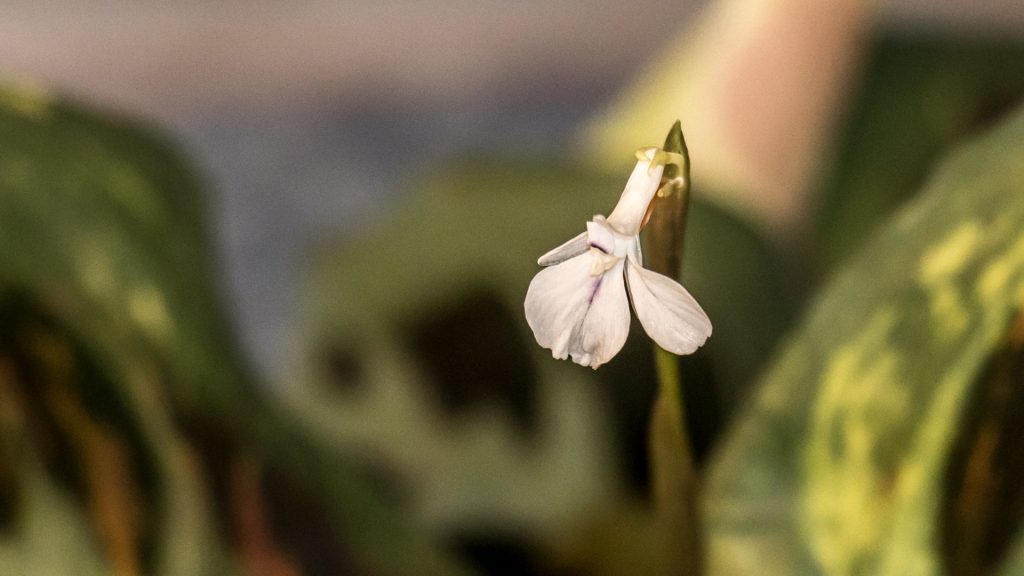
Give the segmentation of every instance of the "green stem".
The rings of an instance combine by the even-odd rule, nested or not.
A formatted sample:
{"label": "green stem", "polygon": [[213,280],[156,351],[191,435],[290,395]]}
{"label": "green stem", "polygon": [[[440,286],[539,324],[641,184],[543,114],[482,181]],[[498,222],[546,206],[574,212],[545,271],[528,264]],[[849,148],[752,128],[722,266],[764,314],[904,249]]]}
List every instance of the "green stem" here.
{"label": "green stem", "polygon": [[[703,544],[699,509],[698,480],[687,431],[677,356],[655,346],[655,358],[658,381],[658,391],[652,410],[649,434],[649,445],[651,461],[652,497],[662,542],[662,574],[669,576],[699,576],[703,571]],[[665,140],[664,151],[679,153],[683,159],[680,165],[668,164],[663,177],[668,183],[679,177],[680,183],[671,187],[670,193],[658,201],[657,209],[653,212],[649,226],[647,254],[650,268],[669,277],[678,278],[682,263],[682,251],[689,198],[689,157],[678,120]]]}

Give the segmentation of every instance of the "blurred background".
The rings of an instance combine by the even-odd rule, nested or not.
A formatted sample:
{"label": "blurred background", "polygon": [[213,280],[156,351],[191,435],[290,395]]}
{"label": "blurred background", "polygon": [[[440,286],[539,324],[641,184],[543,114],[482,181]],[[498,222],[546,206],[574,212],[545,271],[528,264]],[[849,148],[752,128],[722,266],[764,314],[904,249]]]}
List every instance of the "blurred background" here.
{"label": "blurred background", "polygon": [[[578,233],[586,220],[613,207],[639,147],[658,145],[679,117],[692,155],[694,192],[682,279],[716,324],[709,345],[681,362],[690,435],[707,487],[711,573],[911,573],[891,557],[922,559],[919,573],[1012,574],[1023,502],[1013,413],[991,411],[1020,396],[1022,345],[1009,325],[1020,305],[1014,225],[961,233],[919,276],[896,269],[898,250],[935,247],[946,229],[895,232],[895,214],[948,179],[930,177],[951,151],[999,126],[1024,99],[1024,6],[1012,0],[947,1],[765,0],[590,2],[307,2],[251,1],[136,3],[7,0],[0,7],[0,358],[0,574],[647,574],[659,569],[648,496],[647,421],[655,388],[650,346],[637,325],[622,355],[597,373],[554,360],[535,344],[522,316],[522,299],[539,255]],[[947,312],[963,291],[905,294],[903,279],[974,281],[990,259],[1011,269],[953,339],[909,312],[898,367],[877,377],[909,391],[894,401],[883,386],[838,386],[826,360],[850,343],[884,302]],[[828,472],[817,473],[815,434],[837,434],[822,422],[861,418],[877,474],[821,494],[856,457],[831,454]],[[896,489],[934,415],[914,411],[947,393],[960,411],[950,412],[935,486]],[[1006,180],[988,186],[1006,196],[976,196],[993,215],[1020,216],[1020,169],[1004,163]],[[987,483],[968,473],[987,425],[997,432]],[[926,518],[932,532],[884,547],[901,517]],[[838,304],[846,278],[876,280],[859,305]],[[949,230],[986,211],[965,205],[950,212]],[[935,386],[950,373],[964,380],[954,393]],[[1012,159],[1013,133],[990,148]],[[795,397],[792,412],[765,409]],[[962,253],[980,264],[944,264]],[[787,369],[816,354],[799,376]],[[920,416],[921,430],[896,426]],[[947,348],[971,352],[962,364]],[[842,523],[856,509],[875,511]],[[800,342],[818,343],[799,357]]]}
{"label": "blurred background", "polygon": [[[263,0],[252,2],[177,2],[127,7],[107,2],[4,2],[0,64],[9,80],[28,81],[155,124],[181,143],[212,189],[217,247],[242,338],[260,368],[279,375],[287,343],[295,334],[297,286],[311,247],[329,237],[358,234],[415,189],[407,184],[434,163],[469,152],[581,157],[572,147],[581,131],[675,42],[691,40],[696,18],[711,11],[706,2],[617,2],[513,3],[304,2],[299,6]],[[797,42],[842,43],[817,82],[843,82],[864,53],[869,32],[896,36],[1014,39],[1024,31],[1024,11],[1012,0],[940,3],[896,0],[876,3],[849,2],[799,16],[803,3],[778,3],[794,21],[786,31],[793,53],[805,48]],[[607,154],[626,166],[631,149],[647,144],[630,142]],[[826,106],[834,115],[850,96],[835,92]],[[751,20],[771,2],[743,6]],[[797,61],[796,76],[816,71]],[[738,87],[757,95],[762,84]],[[771,60],[750,67],[772,70]],[[783,207],[799,212],[792,200]],[[798,90],[784,97],[799,100]]]}

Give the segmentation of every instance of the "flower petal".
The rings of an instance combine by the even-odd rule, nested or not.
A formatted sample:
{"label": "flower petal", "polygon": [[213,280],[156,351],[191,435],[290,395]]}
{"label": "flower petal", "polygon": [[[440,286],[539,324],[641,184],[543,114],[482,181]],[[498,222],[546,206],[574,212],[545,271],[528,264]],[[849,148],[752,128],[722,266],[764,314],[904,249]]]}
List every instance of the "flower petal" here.
{"label": "flower petal", "polygon": [[578,364],[595,368],[605,363],[620,351],[626,340],[630,319],[628,302],[623,275],[624,259],[599,275],[590,275],[592,264],[599,251],[592,249],[586,253],[540,271],[530,283],[524,306],[527,320],[540,346],[551,349],[553,357],[560,359],[570,357]]}
{"label": "flower petal", "polygon": [[608,224],[621,234],[628,236],[634,236],[639,233],[642,221],[653,198],[660,186],[661,179],[664,169],[664,164],[651,166],[658,148],[649,148],[641,151],[642,159],[638,161],[626,184],[625,188],[616,206],[607,219]]}
{"label": "flower petal", "polygon": [[587,251],[589,247],[588,242],[588,233],[584,232],[541,256],[538,260],[539,266],[549,266],[557,264],[579,255]]}
{"label": "flower petal", "polygon": [[662,348],[676,354],[691,354],[706,341],[712,332],[711,322],[694,298],[680,284],[665,276],[643,268],[631,259],[627,259],[627,278],[631,300],[637,316],[648,335]]}

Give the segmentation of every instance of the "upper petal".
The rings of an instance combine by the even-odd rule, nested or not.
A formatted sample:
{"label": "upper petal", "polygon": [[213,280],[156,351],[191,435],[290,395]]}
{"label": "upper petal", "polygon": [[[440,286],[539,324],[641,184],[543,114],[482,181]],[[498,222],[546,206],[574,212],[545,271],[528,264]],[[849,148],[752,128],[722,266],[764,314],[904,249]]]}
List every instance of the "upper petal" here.
{"label": "upper petal", "polygon": [[697,302],[680,284],[665,276],[643,268],[628,258],[627,269],[627,278],[630,296],[637,316],[648,335],[662,348],[676,354],[691,354],[706,341],[712,332],[712,326],[708,317]]}
{"label": "upper petal", "polygon": [[531,282],[524,305],[527,320],[538,343],[551,350],[554,357],[560,359],[571,357],[575,363],[596,368],[606,362],[621,350],[627,337],[630,319],[628,301],[623,276],[622,260],[600,275],[590,273],[597,249],[592,249],[586,253],[540,271]]}
{"label": "upper petal", "polygon": [[639,233],[642,220],[654,196],[659,188],[665,164],[652,165],[657,148],[648,148],[641,151],[642,159],[638,161],[626,184],[618,203],[607,219],[608,223],[620,233],[629,236],[633,236]]}

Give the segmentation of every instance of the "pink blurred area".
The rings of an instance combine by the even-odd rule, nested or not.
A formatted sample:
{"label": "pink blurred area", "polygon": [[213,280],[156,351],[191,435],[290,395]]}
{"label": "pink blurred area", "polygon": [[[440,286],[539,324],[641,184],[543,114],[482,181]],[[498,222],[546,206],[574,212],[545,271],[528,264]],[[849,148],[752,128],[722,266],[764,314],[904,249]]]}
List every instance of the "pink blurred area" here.
{"label": "pink blurred area", "polygon": [[[685,26],[706,2],[655,0],[538,2],[506,2],[455,0],[428,2],[311,1],[297,4],[273,0],[203,2],[195,0],[129,3],[65,0],[34,2],[15,0],[4,4],[0,18],[0,68],[5,76],[16,75],[150,116],[173,120],[216,106],[251,108],[345,103],[370,98],[428,102],[482,99],[499,90],[523,90],[523,85],[621,82]],[[986,33],[1024,33],[1024,9],[1018,0],[965,0],[959,1],[895,0],[875,3],[880,22],[907,28],[949,28]]]}
{"label": "pink blurred area", "polygon": [[480,2],[460,0],[437,2],[283,2],[259,0],[219,2],[121,3],[71,2],[21,3],[6,7],[0,21],[0,70],[53,85],[87,97],[172,121],[206,108],[231,107],[257,110],[275,107],[341,105],[370,98],[427,103],[458,102],[490,97],[498,90],[524,91],[524,85],[593,83],[627,74],[681,28],[694,3],[644,0],[629,2]]}

